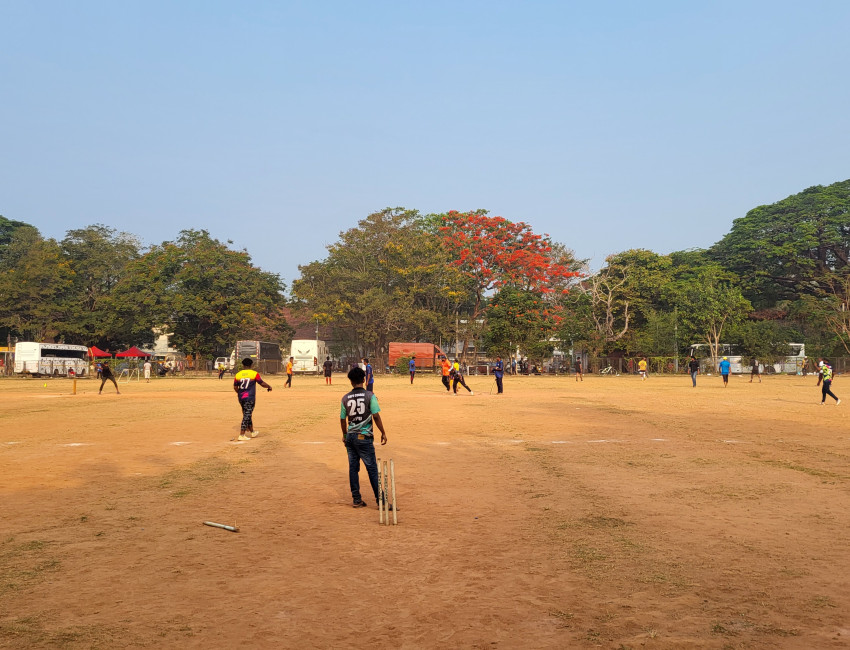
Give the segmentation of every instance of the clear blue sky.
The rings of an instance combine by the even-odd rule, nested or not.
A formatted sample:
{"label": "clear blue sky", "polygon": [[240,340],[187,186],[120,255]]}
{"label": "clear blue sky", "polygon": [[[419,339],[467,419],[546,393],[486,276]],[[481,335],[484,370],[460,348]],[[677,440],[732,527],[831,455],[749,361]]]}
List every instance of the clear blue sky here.
{"label": "clear blue sky", "polygon": [[201,228],[250,252],[256,263],[292,282],[300,265],[325,256],[325,246],[372,211],[397,205],[429,212],[485,208],[508,219],[527,222],[598,264],[610,253],[639,246],[660,252],[711,245],[752,207],[781,199],[810,186],[850,178],[849,2],[752,1],[413,1],[361,2],[85,1],[0,1],[0,214],[35,225],[47,236],[61,238],[67,230],[99,222],[138,235],[147,245],[173,239],[181,229]]}

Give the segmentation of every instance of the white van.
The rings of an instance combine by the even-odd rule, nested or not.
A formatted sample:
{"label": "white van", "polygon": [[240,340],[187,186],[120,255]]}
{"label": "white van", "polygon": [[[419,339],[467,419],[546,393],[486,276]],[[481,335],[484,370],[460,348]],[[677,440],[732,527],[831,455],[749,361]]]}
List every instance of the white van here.
{"label": "white van", "polygon": [[89,367],[88,355],[89,349],[85,346],[77,345],[31,342],[20,342],[15,345],[15,360],[14,373],[29,374],[36,376],[73,376],[82,377],[86,375]]}
{"label": "white van", "polygon": [[324,341],[312,339],[314,340],[293,340],[291,344],[291,349],[290,356],[294,357],[293,364],[293,368],[294,372],[303,373],[314,373],[318,374],[322,371],[322,367],[325,360],[330,354],[327,346]]}

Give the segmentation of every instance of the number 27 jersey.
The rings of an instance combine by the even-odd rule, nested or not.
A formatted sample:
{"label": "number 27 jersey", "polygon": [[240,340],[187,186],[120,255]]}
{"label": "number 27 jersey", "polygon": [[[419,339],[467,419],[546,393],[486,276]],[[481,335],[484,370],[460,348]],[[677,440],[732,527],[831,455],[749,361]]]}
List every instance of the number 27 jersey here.
{"label": "number 27 jersey", "polygon": [[260,374],[251,369],[242,369],[234,377],[234,383],[238,391],[238,398],[240,401],[249,400],[254,400],[256,397],[256,383],[261,380]]}
{"label": "number 27 jersey", "polygon": [[360,433],[366,435],[372,435],[372,415],[380,412],[377,398],[373,393],[362,388],[355,388],[344,396],[341,401],[340,419],[348,419],[348,431]]}

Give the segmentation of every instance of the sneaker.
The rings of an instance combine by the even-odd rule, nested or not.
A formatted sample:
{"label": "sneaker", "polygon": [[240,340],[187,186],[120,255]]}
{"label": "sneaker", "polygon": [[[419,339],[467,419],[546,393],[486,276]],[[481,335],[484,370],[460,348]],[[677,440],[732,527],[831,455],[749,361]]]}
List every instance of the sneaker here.
{"label": "sneaker", "polygon": [[470,391],[470,394],[474,396],[474,391]]}
{"label": "sneaker", "polygon": [[838,405],[842,402],[841,401],[839,398],[836,402],[836,405]]}
{"label": "sneaker", "polygon": [[252,439],[248,436],[241,434],[237,437],[237,441],[248,441]]}
{"label": "sneaker", "polygon": [[360,500],[358,500],[353,502],[353,508],[363,508],[367,507],[367,505],[364,501]]}
{"label": "sneaker", "polygon": [[253,438],[257,437],[259,433],[258,431],[253,431],[251,432],[250,433],[250,437]]}

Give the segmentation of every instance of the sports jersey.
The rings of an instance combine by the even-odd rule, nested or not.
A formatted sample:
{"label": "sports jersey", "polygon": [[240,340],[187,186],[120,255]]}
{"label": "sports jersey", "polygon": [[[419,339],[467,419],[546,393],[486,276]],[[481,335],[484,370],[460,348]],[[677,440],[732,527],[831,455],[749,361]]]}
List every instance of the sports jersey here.
{"label": "sports jersey", "polygon": [[449,376],[451,368],[451,363],[447,360],[443,360],[441,363],[442,375],[445,376]]}
{"label": "sports jersey", "polygon": [[377,397],[371,392],[363,388],[355,388],[343,396],[341,403],[340,419],[348,419],[347,433],[356,433],[372,437],[372,415],[380,412]]}
{"label": "sports jersey", "polygon": [[720,362],[719,366],[719,370],[722,375],[728,375],[730,371],[731,363],[725,359]]}
{"label": "sports jersey", "polygon": [[415,372],[415,360],[413,359],[412,358],[409,362],[409,371],[411,372]]}
{"label": "sports jersey", "polygon": [[824,364],[822,368],[822,375],[824,381],[832,381],[833,372],[832,368],[828,365]]}
{"label": "sports jersey", "polygon": [[497,378],[501,378],[503,375],[503,363],[500,359],[499,361],[497,361],[495,366],[493,370],[494,376]]}
{"label": "sports jersey", "polygon": [[243,369],[234,375],[234,386],[238,389],[237,394],[240,401],[256,399],[256,388],[257,382],[261,380],[260,374],[252,369]]}
{"label": "sports jersey", "polygon": [[292,373],[293,375],[293,364],[291,361],[286,363],[286,373],[291,375]]}
{"label": "sports jersey", "polygon": [[365,383],[368,385],[374,383],[373,369],[370,363],[366,364],[365,371]]}
{"label": "sports jersey", "polygon": [[641,360],[638,365],[640,371],[646,371],[647,366],[647,362],[645,360]]}

